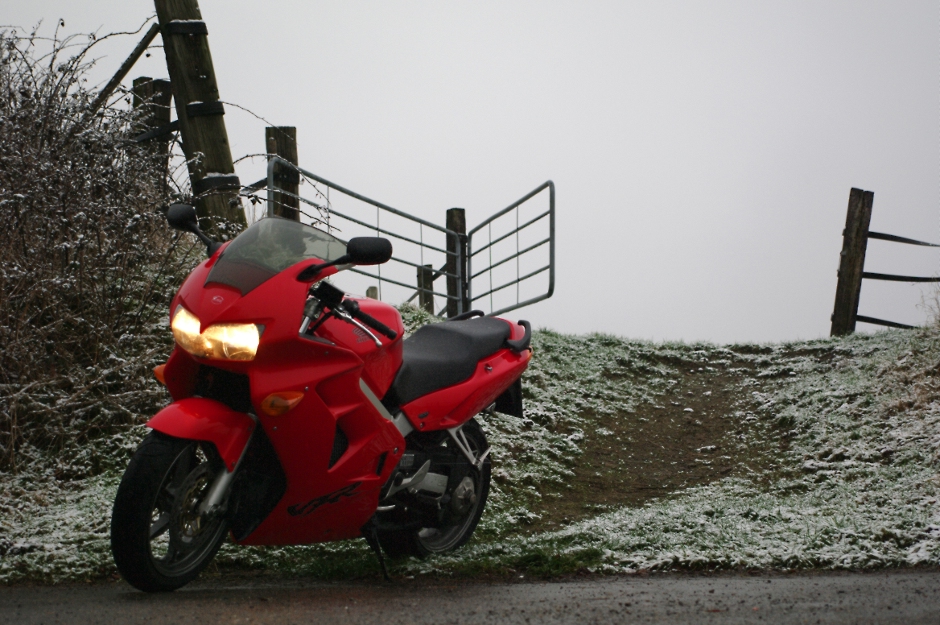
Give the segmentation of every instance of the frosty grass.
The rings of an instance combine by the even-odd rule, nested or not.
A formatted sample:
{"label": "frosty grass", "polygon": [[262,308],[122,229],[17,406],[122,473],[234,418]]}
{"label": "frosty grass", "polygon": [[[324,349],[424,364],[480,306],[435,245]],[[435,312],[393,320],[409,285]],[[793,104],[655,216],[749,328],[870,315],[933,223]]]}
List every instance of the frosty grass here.
{"label": "frosty grass", "polygon": [[[866,568],[940,563],[940,334],[934,330],[916,330],[765,346],[651,343],[600,335],[577,337],[542,330],[534,335],[535,356],[524,379],[525,419],[499,416],[481,418],[493,448],[494,480],[486,512],[473,540],[453,555],[393,563],[392,574],[455,574],[528,572],[547,575],[582,570],[616,573],[648,569],[779,568]],[[523,526],[537,516],[531,510],[546,483],[563,486],[571,476],[584,442],[612,418],[630,418],[665,392],[681,366],[733,367],[743,362],[750,366],[736,384],[750,409],[735,410],[725,417],[746,425],[746,437],[755,443],[769,437],[782,442],[774,473],[737,475],[678,491],[639,507],[619,507],[550,532],[526,533]],[[58,481],[50,468],[36,467],[0,477],[0,580],[82,580],[115,575],[108,538],[111,503],[120,478],[119,468],[79,481]],[[226,544],[216,559],[219,565],[336,578],[375,576],[379,568],[362,540],[306,547],[246,548]],[[141,426],[101,445],[114,450],[133,449],[145,430]],[[613,380],[604,372],[629,373]],[[406,322],[414,322],[415,312],[406,310]]]}

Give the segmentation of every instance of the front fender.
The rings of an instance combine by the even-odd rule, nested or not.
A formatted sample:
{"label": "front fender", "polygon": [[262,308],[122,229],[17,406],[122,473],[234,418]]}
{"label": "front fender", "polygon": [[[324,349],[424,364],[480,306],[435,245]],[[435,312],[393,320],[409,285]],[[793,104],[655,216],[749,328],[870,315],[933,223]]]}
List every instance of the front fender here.
{"label": "front fender", "polygon": [[229,471],[233,470],[247,443],[255,426],[254,420],[246,414],[238,412],[217,401],[201,398],[187,398],[173,403],[159,412],[147,422],[146,426],[170,436],[184,439],[206,441],[214,444]]}

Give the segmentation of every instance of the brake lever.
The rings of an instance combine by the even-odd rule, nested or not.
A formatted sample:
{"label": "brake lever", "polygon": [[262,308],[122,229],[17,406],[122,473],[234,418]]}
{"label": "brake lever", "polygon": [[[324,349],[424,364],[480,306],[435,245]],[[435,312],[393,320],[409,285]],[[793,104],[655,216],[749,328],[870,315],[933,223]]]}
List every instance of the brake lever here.
{"label": "brake lever", "polygon": [[333,309],[332,313],[338,317],[354,325],[365,332],[375,343],[378,348],[384,347],[383,345],[376,335],[371,332],[369,328],[350,315],[341,305]]}
{"label": "brake lever", "polygon": [[[317,289],[327,289],[325,295],[339,295],[338,302],[326,302],[312,289],[304,308],[304,316],[299,331],[300,335],[306,333],[310,327],[310,323],[315,319],[321,318],[313,327],[313,331],[331,315],[354,325],[372,339],[378,349],[383,347],[381,340],[364,324],[354,317],[353,313],[359,310],[354,300],[348,300],[349,304],[354,310],[348,310],[346,301],[342,300],[342,292],[326,283],[321,283]],[[323,314],[326,307],[330,308],[330,312]]]}

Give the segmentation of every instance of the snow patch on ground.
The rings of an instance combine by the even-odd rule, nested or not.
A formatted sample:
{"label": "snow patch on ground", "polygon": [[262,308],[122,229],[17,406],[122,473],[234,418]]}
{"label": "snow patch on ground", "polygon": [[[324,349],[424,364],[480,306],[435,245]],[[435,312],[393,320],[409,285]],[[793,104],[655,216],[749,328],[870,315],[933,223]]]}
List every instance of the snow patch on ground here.
{"label": "snow patch on ground", "polygon": [[[867,568],[940,563],[940,334],[928,329],[765,346],[657,344],[602,335],[567,336],[543,330],[534,335],[535,356],[524,381],[526,418],[481,417],[493,449],[494,477],[488,508],[473,541],[453,555],[396,564],[398,573],[471,573],[478,570],[551,572],[559,561],[598,572],[627,572],[645,569],[747,568]],[[743,360],[751,367],[738,388],[754,400],[755,410],[735,414],[751,438],[774,437],[782,442],[775,471],[729,478],[679,491],[638,507],[613,508],[559,530],[528,535],[517,529],[533,521],[542,484],[566,482],[586,432],[602,434],[604,419],[631,417],[641,403],[655,405],[680,367],[728,367]],[[120,476],[113,470],[84,480],[60,481],[51,469],[34,468],[0,480],[0,581],[31,579],[48,581],[79,580],[115,574],[108,543],[110,507]],[[225,544],[217,559],[223,565],[342,577],[376,572],[372,557],[362,540],[309,547],[243,548]],[[406,310],[406,325],[427,321],[417,313]],[[121,451],[129,443],[124,439],[107,447]]]}

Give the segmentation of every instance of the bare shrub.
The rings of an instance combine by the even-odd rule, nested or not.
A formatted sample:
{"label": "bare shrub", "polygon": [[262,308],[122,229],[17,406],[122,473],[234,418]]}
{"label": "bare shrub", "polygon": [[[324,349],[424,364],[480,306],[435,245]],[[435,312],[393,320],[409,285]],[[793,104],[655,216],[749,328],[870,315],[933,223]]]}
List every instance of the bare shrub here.
{"label": "bare shrub", "polygon": [[920,302],[918,306],[926,315],[926,326],[935,329],[940,329],[940,284],[934,283],[931,288],[922,293]]}
{"label": "bare shrub", "polygon": [[99,471],[113,460],[86,446],[87,440],[128,429],[166,400],[165,392],[152,378],[151,368],[164,360],[173,343],[166,329],[166,305],[194,260],[189,239],[180,247],[158,208],[165,199],[166,163],[162,156],[126,140],[139,121],[122,99],[92,115],[89,107],[96,94],[85,87],[93,37],[44,40],[34,33],[24,36],[8,30],[0,33],[0,346],[0,470],[15,470],[57,455],[60,477],[75,477]]}

